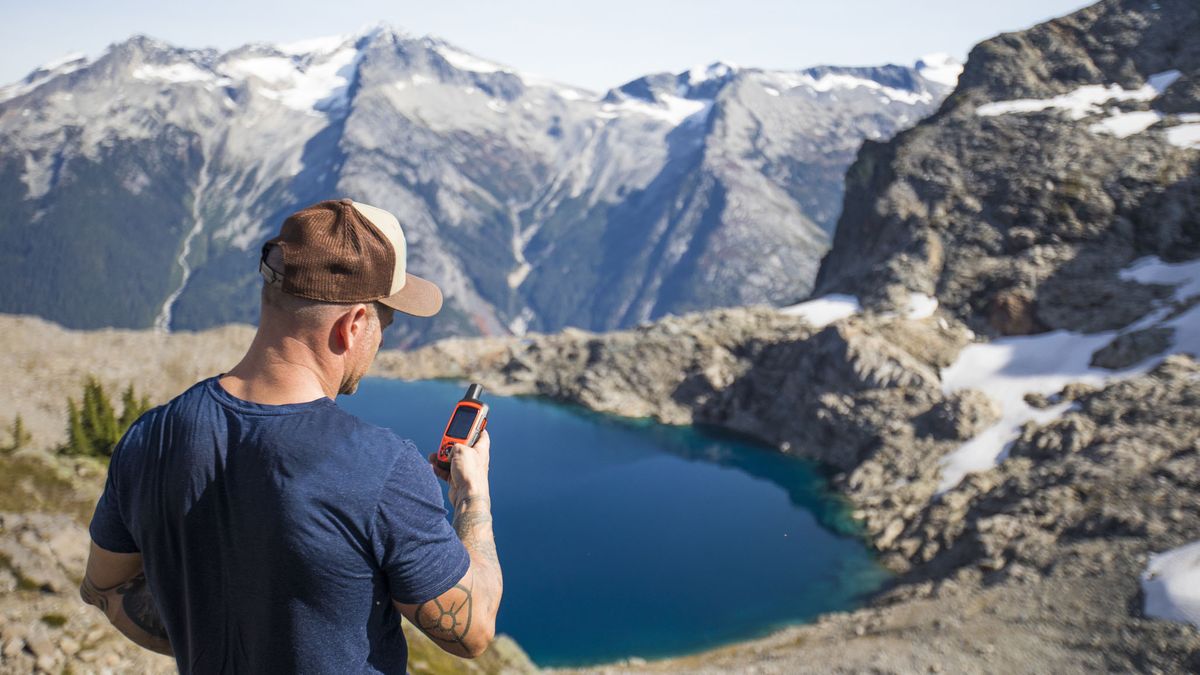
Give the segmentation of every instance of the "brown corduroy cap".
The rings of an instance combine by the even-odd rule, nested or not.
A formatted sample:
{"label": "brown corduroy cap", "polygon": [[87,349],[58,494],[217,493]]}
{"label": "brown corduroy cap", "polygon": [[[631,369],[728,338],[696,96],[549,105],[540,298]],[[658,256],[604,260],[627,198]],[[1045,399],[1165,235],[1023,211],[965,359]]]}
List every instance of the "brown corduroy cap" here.
{"label": "brown corduroy cap", "polygon": [[[323,201],[293,213],[283,222],[279,235],[263,244],[260,270],[267,282],[279,284],[284,292],[309,299],[334,303],[379,302],[405,313],[422,317],[432,316],[441,309],[442,293],[434,283],[406,272],[406,241],[402,228],[394,215],[382,209],[346,199]],[[283,254],[283,270],[274,270],[266,264],[267,253],[277,245]]]}

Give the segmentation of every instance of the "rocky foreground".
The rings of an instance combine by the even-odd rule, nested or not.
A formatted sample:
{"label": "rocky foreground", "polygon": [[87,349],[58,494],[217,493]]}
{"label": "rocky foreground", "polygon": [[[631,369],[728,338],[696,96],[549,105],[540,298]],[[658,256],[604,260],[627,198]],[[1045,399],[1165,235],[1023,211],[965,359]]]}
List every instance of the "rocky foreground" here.
{"label": "rocky foreground", "polygon": [[[78,591],[88,553],[87,517],[103,483],[104,468],[93,461],[65,462],[36,451],[23,451],[17,455],[0,457],[0,487],[11,490],[14,486],[26,494],[55,497],[39,511],[6,495],[0,515],[0,674],[55,673],[177,673],[174,659],[141,649],[117,632],[97,609],[81,602]],[[449,656],[406,622],[404,626],[410,649],[409,673],[419,674],[469,673],[473,674],[526,673],[537,670],[521,649],[507,636],[499,636],[491,649],[477,660],[469,661]]]}

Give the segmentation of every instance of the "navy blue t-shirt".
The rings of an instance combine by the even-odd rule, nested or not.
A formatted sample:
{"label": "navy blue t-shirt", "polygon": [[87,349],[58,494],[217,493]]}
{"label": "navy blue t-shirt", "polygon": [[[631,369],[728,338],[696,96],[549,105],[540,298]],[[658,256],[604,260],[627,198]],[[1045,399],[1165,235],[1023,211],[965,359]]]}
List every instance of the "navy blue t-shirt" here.
{"label": "navy blue t-shirt", "polygon": [[470,557],[448,522],[437,478],[414,444],[341,410],[329,397],[299,404],[263,405],[241,400],[226,392],[213,377],[198,383],[165,405],[151,410],[134,423],[116,447],[89,532],[98,546],[114,552],[142,552],[147,583],[157,603],[182,673],[249,672],[405,672],[408,649],[392,599],[408,604],[422,603],[451,589],[467,571]]}

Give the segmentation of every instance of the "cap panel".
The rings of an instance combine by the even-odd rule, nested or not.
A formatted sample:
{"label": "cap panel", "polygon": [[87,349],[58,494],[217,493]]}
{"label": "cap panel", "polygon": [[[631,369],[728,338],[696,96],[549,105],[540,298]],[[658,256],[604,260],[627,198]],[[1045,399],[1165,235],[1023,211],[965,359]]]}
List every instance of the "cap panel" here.
{"label": "cap panel", "polygon": [[295,213],[285,220],[279,236],[271,241],[284,243],[283,251],[285,259],[283,289],[287,293],[316,300],[345,303],[390,296],[396,256],[389,238],[347,203],[329,199]]}
{"label": "cap panel", "polygon": [[[321,301],[343,303],[377,301],[412,315],[426,317],[436,314],[442,306],[441,290],[430,281],[406,273],[406,240],[398,220],[387,211],[347,199],[323,201],[296,212],[285,220],[278,235],[264,244],[259,271],[269,283],[277,283],[289,294]],[[272,246],[278,246],[282,259],[282,273],[265,262]]]}
{"label": "cap panel", "polygon": [[406,284],[406,239],[401,226],[393,214],[383,209],[358,202],[352,202],[353,206],[383,234],[390,242],[394,250],[395,262],[394,271],[387,296],[397,293]]}

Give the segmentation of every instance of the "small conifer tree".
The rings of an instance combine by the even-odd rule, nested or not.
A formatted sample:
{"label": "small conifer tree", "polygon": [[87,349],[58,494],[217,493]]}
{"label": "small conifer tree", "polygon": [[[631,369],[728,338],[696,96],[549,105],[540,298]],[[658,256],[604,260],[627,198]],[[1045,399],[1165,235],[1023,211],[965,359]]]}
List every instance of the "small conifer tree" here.
{"label": "small conifer tree", "polygon": [[131,382],[127,387],[122,394],[122,412],[118,422],[122,434],[142,415],[150,409],[150,405],[148,396],[137,397]]}
{"label": "small conifer tree", "polygon": [[29,444],[32,439],[30,432],[25,427],[22,417],[18,414],[12,423],[9,428],[10,438],[9,442],[0,447],[0,451],[8,453],[14,452]]}
{"label": "small conifer tree", "polygon": [[124,433],[150,406],[148,397],[138,397],[131,383],[122,394],[122,413],[118,416],[108,395],[99,381],[90,376],[84,385],[81,400],[77,403],[74,398],[68,399],[67,443],[59,448],[62,454],[107,458],[112,456],[115,447]]}

